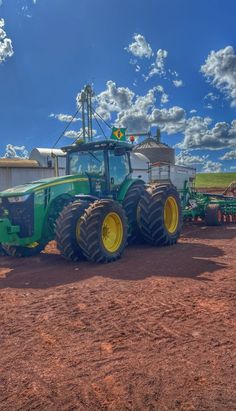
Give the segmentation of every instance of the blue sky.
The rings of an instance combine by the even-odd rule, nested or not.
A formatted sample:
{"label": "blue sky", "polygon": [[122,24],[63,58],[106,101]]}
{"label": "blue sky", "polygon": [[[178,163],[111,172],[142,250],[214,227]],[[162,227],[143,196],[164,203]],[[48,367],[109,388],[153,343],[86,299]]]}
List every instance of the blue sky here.
{"label": "blue sky", "polygon": [[[176,147],[177,159],[180,164],[192,165],[204,171],[236,170],[236,62],[235,47],[236,31],[235,26],[236,4],[234,0],[148,0],[144,1],[98,0],[0,0],[0,88],[1,92],[0,113],[0,155],[4,156],[7,143],[25,148],[30,151],[34,146],[51,147],[76,110],[76,96],[86,83],[92,83],[97,96],[95,103],[98,111],[109,123],[128,127],[128,131],[160,127],[163,141]],[[82,126],[79,120],[70,125],[70,136],[76,135]],[[66,137],[61,140],[61,144],[69,144],[72,140]],[[22,155],[22,150],[17,150],[18,155]]]}

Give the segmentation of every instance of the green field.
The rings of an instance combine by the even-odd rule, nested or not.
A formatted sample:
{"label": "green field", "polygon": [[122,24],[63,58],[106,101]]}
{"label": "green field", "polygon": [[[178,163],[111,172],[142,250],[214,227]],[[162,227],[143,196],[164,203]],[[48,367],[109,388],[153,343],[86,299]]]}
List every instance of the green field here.
{"label": "green field", "polygon": [[196,181],[196,187],[199,188],[226,188],[232,181],[236,181],[236,173],[232,173],[228,172],[230,173],[201,173],[197,174]]}

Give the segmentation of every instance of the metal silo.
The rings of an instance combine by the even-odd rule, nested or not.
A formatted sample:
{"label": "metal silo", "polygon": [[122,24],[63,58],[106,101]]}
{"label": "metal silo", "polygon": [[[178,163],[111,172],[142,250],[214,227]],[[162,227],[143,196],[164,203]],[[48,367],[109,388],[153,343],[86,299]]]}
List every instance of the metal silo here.
{"label": "metal silo", "polygon": [[175,150],[166,144],[160,142],[159,140],[152,137],[148,137],[146,140],[134,147],[133,151],[137,153],[140,153],[146,156],[152,164],[160,162],[163,163],[175,164]]}

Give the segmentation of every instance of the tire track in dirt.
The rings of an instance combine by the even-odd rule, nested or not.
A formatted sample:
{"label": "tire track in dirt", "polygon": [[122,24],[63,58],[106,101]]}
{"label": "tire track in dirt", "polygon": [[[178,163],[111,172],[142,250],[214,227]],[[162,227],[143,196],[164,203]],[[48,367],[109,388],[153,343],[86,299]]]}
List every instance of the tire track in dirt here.
{"label": "tire track in dirt", "polygon": [[235,346],[236,338],[235,321],[236,305],[235,258],[236,232],[229,227],[207,229],[200,227],[187,227],[180,244],[175,247],[159,249],[145,246],[131,247],[126,251],[123,259],[114,264],[104,266],[85,263],[76,264],[63,261],[51,244],[46,253],[29,260],[11,260],[3,257],[0,262],[0,290],[1,296],[0,329],[1,356],[0,361],[0,410],[98,410],[236,410],[236,390],[235,377],[236,357]]}

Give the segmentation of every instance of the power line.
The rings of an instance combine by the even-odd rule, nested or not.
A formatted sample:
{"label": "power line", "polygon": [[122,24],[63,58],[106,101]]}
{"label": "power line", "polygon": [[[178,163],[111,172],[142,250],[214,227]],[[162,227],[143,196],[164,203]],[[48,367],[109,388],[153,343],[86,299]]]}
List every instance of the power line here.
{"label": "power line", "polygon": [[106,136],[103,129],[100,124],[96,117],[94,115],[94,118],[99,127],[102,132],[102,133],[104,136],[106,140]]}
{"label": "power line", "polygon": [[111,125],[110,125],[98,114],[94,108],[92,108],[92,110],[105,124],[111,129],[112,129]]}
{"label": "power line", "polygon": [[60,135],[58,139],[56,141],[53,146],[53,148],[57,145],[59,141],[64,135],[67,130],[73,121],[75,117],[76,117],[80,110],[81,106],[77,109],[77,110],[75,114],[73,115],[71,120]]}
{"label": "power line", "polygon": [[81,131],[74,141],[73,140],[72,145],[75,143],[76,143],[76,142],[83,133],[83,130],[81,130]]}

